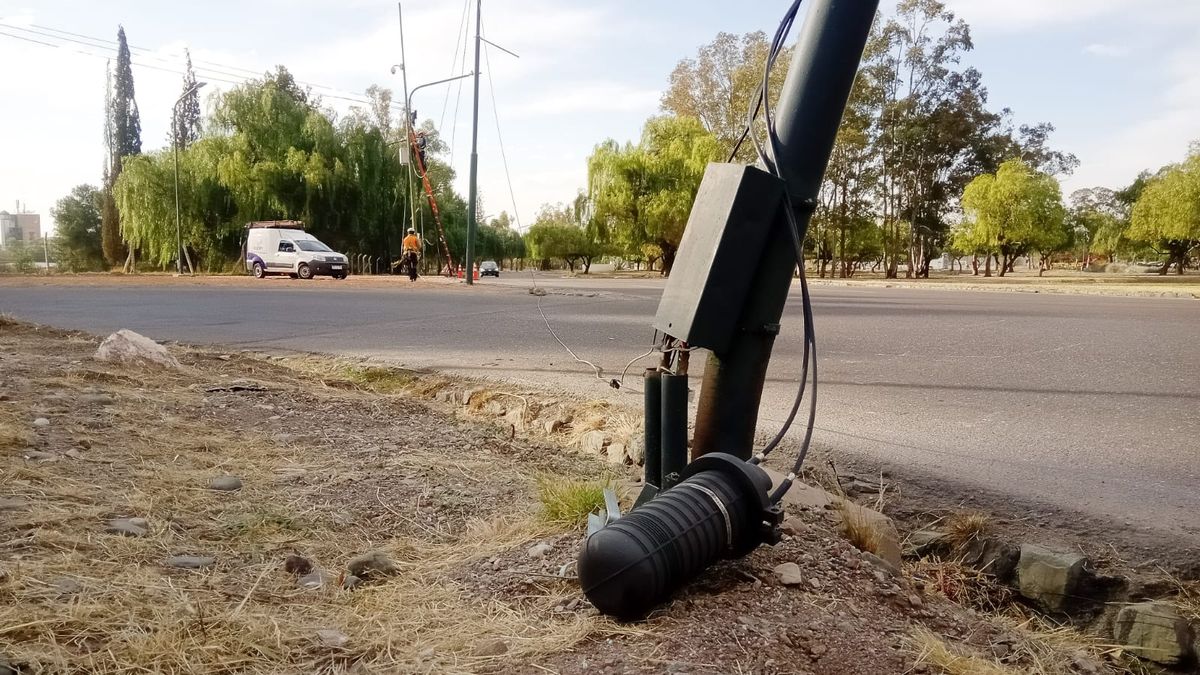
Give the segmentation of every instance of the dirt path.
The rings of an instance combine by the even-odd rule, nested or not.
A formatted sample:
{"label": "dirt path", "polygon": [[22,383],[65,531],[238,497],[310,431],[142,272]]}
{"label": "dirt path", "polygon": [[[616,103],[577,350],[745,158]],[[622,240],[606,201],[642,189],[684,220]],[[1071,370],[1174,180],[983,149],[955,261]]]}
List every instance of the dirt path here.
{"label": "dirt path", "polygon": [[[0,673],[201,673],[314,672],[327,673],[904,673],[935,668],[940,648],[969,663],[990,663],[1004,644],[1002,673],[1085,660],[1100,673],[1110,666],[1082,643],[1051,648],[1009,619],[986,619],[940,595],[940,586],[874,565],[836,531],[823,511],[797,512],[783,544],[713,568],[646,622],[622,626],[599,616],[583,598],[571,574],[582,531],[546,521],[537,482],[629,479],[634,472],[468,417],[463,406],[428,402],[440,383],[315,358],[267,359],[213,350],[174,349],[180,370],[95,362],[96,338],[0,320]],[[784,586],[772,570],[786,561],[799,564],[804,581]]]}

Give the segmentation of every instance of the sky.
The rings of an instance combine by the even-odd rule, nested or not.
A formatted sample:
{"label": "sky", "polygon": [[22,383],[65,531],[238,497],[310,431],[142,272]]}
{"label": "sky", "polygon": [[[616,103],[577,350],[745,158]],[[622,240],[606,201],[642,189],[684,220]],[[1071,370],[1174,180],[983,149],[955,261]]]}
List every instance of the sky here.
{"label": "sky", "polygon": [[[215,0],[205,3],[138,0],[0,0],[0,209],[12,211],[18,202],[50,224],[50,208],[77,183],[99,184],[105,155],[102,140],[106,58],[115,58],[115,47],[91,39],[114,41],[118,24],[123,24],[134,52],[134,77],[145,151],[167,146],[171,108],[181,89],[184,47],[192,51],[205,101],[241,80],[281,63],[341,115],[373,84],[401,90],[400,73],[389,72],[401,59],[396,2],[383,0]],[[787,3],[782,0],[730,3],[719,0],[484,0],[483,36],[520,56],[516,58],[486,45],[480,96],[479,181],[484,216],[515,211],[526,228],[542,203],[569,201],[586,182],[586,157],[604,138],[636,139],[646,118],[656,113],[673,66],[722,32],[773,31]],[[1012,108],[1016,123],[1052,122],[1057,128],[1052,145],[1078,155],[1082,166],[1064,181],[1064,195],[1079,187],[1127,185],[1138,172],[1182,159],[1189,142],[1200,137],[1200,2],[1188,0],[944,0],[972,29],[975,47],[964,62],[981,70],[993,109]],[[408,87],[467,72],[473,64],[462,61],[464,0],[407,0],[403,5]],[[451,145],[459,192],[465,194],[470,148],[471,89],[470,80],[423,88],[412,101],[421,119],[432,119]]]}

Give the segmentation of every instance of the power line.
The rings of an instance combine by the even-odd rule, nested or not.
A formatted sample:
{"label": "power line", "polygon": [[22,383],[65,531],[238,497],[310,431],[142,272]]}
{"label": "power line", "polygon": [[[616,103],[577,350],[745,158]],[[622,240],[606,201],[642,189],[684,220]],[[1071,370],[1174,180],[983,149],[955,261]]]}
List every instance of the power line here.
{"label": "power line", "polygon": [[[76,44],[94,49],[106,50],[115,48],[119,43],[103,38],[37,25],[32,28],[0,23],[0,27],[16,30],[62,42]],[[194,71],[209,80],[236,85],[269,73],[230,65],[195,59],[194,63],[206,63],[216,67],[194,67]],[[321,91],[316,92],[319,96],[364,105],[371,104],[368,99],[325,85],[296,80],[298,84]],[[178,67],[174,62],[163,58],[147,48],[129,45],[131,52],[139,52],[139,58],[147,58]],[[45,46],[71,49],[60,43],[55,43],[4,33],[6,36]],[[134,61],[131,57],[131,62],[140,67],[183,75],[183,71],[161,67]],[[73,49],[78,54],[108,59],[112,56]],[[392,108],[402,108],[401,104],[391,103]],[[248,74],[244,75],[229,70],[237,70]]]}
{"label": "power line", "polygon": [[493,113],[496,126],[500,152],[512,203],[514,211],[514,217],[517,226],[517,230],[521,231],[520,219],[515,198],[515,194],[510,174],[502,137],[493,81],[491,73],[492,71],[488,54],[488,50],[484,49],[483,51],[487,69],[489,93],[493,104]]}

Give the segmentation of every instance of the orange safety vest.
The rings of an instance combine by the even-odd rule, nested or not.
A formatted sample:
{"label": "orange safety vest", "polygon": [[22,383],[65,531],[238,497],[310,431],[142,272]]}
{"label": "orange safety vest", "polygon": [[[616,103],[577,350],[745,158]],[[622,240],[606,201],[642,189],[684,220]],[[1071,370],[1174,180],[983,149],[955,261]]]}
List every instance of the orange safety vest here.
{"label": "orange safety vest", "polygon": [[407,251],[419,252],[420,248],[420,239],[415,235],[407,235],[403,241],[403,247],[406,253]]}

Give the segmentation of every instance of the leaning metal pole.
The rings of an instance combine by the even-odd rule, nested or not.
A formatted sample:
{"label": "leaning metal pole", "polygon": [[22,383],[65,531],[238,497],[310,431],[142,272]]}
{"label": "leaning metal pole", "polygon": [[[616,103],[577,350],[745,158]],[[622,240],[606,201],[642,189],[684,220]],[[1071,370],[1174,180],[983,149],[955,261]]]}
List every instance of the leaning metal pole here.
{"label": "leaning metal pole", "polygon": [[[778,167],[788,185],[790,198],[803,232],[813,214],[824,173],[878,5],[878,0],[808,0],[809,11],[800,32],[783,90],[775,110]],[[748,460],[752,454],[757,418],[772,348],[797,263],[788,224],[781,211],[768,238],[763,259],[755,271],[747,303],[738,321],[738,331],[726,352],[710,354],[705,370],[698,408],[693,453],[697,457],[710,452],[726,452]]]}

